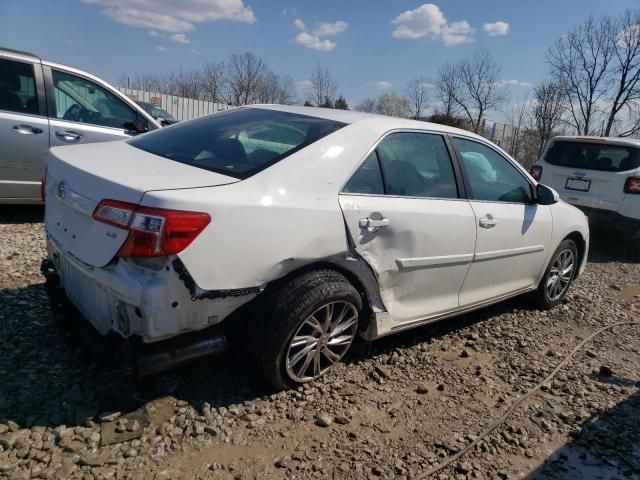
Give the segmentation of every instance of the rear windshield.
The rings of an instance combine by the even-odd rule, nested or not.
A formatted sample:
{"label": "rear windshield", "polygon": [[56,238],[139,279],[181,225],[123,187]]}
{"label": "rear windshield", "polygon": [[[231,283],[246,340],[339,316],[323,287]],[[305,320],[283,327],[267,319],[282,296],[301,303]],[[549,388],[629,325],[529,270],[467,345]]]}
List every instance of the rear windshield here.
{"label": "rear windshield", "polygon": [[245,179],[275,163],[298,150],[343,127],[344,123],[303,115],[257,108],[238,108],[160,130],[130,141],[131,145],[148,152],[182,163],[241,179]]}
{"label": "rear windshield", "polygon": [[557,141],[552,144],[544,160],[551,164],[565,167],[603,171],[616,172],[634,169],[640,166],[640,148],[626,146],[597,143]]}

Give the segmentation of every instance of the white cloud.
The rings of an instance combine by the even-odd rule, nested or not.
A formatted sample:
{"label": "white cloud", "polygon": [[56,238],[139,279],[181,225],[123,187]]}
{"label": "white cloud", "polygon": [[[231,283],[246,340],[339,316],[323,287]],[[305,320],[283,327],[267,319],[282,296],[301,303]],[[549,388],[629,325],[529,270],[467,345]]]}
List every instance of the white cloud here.
{"label": "white cloud", "polygon": [[322,51],[330,51],[334,49],[337,45],[336,43],[326,39],[322,40],[318,36],[310,34],[306,32],[301,32],[295,37],[294,41],[300,45],[317,50]]}
{"label": "white cloud", "polygon": [[167,48],[161,45],[157,45],[159,46],[156,46],[155,50],[159,52],[167,52],[168,50]]}
{"label": "white cloud", "polygon": [[392,85],[391,83],[387,81],[382,80],[377,82],[376,81],[376,86],[380,89],[388,89],[392,87]]}
{"label": "white cloud", "polygon": [[159,35],[159,33],[158,32],[154,30],[151,30],[147,33],[152,37],[158,37]]}
{"label": "white cloud", "polygon": [[191,43],[190,41],[184,33],[178,33],[169,36],[169,39],[177,43],[187,44]]}
{"label": "white cloud", "polygon": [[474,31],[466,20],[454,22],[445,26],[442,32],[442,40],[445,46],[451,46],[466,43],[470,43],[474,41],[469,35]]}
{"label": "white cloud", "polygon": [[434,4],[423,4],[415,9],[406,11],[397,16],[392,22],[395,27],[392,36],[399,39],[416,39],[426,37],[442,41],[446,46],[450,46],[459,44],[472,42],[474,40],[470,36],[474,31],[466,20],[456,21],[450,24],[438,6]]}
{"label": "white cloud", "polygon": [[497,86],[503,88],[501,87],[511,86],[526,87],[530,87],[533,85],[529,82],[523,81],[515,79],[512,79],[508,80],[501,80],[497,82],[496,83]]}
{"label": "white cloud", "polygon": [[507,35],[510,29],[510,25],[503,21],[499,21],[491,23],[485,23],[483,26],[484,31],[490,36],[496,36]]}
{"label": "white cloud", "polygon": [[336,35],[344,31],[348,28],[348,24],[345,22],[340,20],[333,23],[325,22],[319,24],[315,30],[314,34],[319,37]]}
{"label": "white cloud", "polygon": [[311,34],[308,32],[305,24],[301,19],[295,19],[293,23],[296,28],[301,30],[293,40],[297,44],[320,51],[332,51],[337,45],[337,43],[321,37],[333,36],[346,30],[349,26],[346,22],[339,20],[333,23],[325,22],[318,24]]}
{"label": "white cloud", "polygon": [[152,2],[148,0],[81,0],[85,3],[98,5],[104,8],[103,13],[120,23],[137,28],[150,28],[167,32],[175,33],[192,31],[197,23],[201,23],[219,20],[231,20],[249,23],[255,23],[256,19],[251,7],[245,7],[242,0],[183,0],[179,2],[172,0],[156,0]]}

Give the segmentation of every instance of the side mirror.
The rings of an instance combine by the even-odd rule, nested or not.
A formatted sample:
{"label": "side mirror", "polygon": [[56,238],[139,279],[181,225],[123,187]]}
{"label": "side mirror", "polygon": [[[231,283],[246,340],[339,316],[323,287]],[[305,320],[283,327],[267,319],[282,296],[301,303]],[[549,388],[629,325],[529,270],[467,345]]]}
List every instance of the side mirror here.
{"label": "side mirror", "polygon": [[148,131],[149,129],[149,125],[147,120],[143,117],[137,114],[135,120],[134,124],[135,130],[138,133],[144,133]]}
{"label": "side mirror", "polygon": [[549,187],[545,185],[538,183],[536,187],[536,193],[537,203],[541,205],[549,205],[557,203],[559,200],[559,195],[556,191]]}

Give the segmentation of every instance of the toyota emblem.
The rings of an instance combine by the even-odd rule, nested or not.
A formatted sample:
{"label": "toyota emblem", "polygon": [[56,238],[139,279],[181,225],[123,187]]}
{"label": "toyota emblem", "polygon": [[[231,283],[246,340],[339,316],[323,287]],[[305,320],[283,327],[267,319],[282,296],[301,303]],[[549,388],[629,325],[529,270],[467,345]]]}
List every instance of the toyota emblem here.
{"label": "toyota emblem", "polygon": [[57,190],[57,194],[58,198],[62,199],[65,197],[66,193],[66,185],[64,181],[62,181],[58,183]]}

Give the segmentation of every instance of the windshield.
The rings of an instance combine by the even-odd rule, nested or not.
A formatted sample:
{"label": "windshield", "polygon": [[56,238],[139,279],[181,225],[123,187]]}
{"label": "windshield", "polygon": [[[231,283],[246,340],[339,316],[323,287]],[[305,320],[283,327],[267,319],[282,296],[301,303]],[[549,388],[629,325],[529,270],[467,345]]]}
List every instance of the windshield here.
{"label": "windshield", "polygon": [[271,110],[252,108],[240,108],[218,113],[185,123],[180,123],[169,129],[156,131],[130,141],[131,145],[148,152],[182,163],[238,178],[244,179],[277,162],[298,150],[343,127],[343,123],[309,116]]}
{"label": "windshield", "polygon": [[546,154],[545,161],[553,165],[582,169],[615,172],[631,170],[640,166],[640,148],[635,148],[631,146],[615,145],[599,143],[583,142],[555,141]]}
{"label": "windshield", "polygon": [[163,109],[152,104],[146,103],[139,103],[144,109],[148,113],[155,119],[168,119],[173,120],[174,118],[170,113]]}

